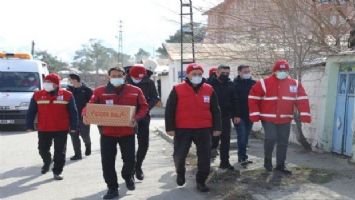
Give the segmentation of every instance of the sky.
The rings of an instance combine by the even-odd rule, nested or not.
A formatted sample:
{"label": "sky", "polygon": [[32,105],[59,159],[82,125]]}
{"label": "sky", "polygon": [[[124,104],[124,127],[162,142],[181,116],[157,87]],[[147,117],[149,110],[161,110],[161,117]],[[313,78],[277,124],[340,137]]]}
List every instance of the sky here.
{"label": "sky", "polygon": [[[123,20],[123,51],[127,54],[134,55],[141,47],[152,54],[167,38],[180,28],[180,0],[10,0],[0,0],[0,51],[13,52],[30,52],[31,45],[31,41],[34,40],[36,44],[36,50],[46,50],[66,62],[71,62],[75,51],[81,48],[81,45],[87,43],[89,39],[93,38],[103,40],[106,47],[118,48],[118,41],[119,21]],[[206,16],[203,16],[200,10],[206,10],[218,4],[221,0],[193,0],[193,5],[200,9],[194,9],[194,21],[199,22],[206,23]]]}

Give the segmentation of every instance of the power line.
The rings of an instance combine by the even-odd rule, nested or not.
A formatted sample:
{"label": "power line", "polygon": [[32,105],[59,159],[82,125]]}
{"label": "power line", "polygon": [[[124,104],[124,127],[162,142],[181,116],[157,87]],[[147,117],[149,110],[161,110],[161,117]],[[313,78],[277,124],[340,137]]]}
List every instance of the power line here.
{"label": "power line", "polygon": [[119,39],[118,46],[118,60],[119,66],[123,67],[124,58],[123,51],[123,24],[122,20],[120,20],[119,27],[119,37],[118,41]]}

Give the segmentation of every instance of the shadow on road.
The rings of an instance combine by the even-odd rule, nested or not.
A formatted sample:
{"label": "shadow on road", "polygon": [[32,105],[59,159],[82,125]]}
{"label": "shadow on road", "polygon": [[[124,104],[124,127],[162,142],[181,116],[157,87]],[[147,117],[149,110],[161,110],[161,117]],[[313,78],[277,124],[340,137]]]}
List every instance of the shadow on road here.
{"label": "shadow on road", "polygon": [[[106,194],[107,190],[105,190],[88,196],[82,197],[73,198],[72,200],[95,200],[102,199],[102,197]],[[130,196],[130,194],[127,194],[128,189],[127,191],[126,187],[122,186],[124,187],[120,187],[119,192],[119,198],[115,198],[117,199],[128,196]]]}
{"label": "shadow on road", "polygon": [[53,181],[53,179],[51,178],[37,182],[27,185],[25,184],[41,176],[40,171],[40,167],[36,166],[31,166],[33,167],[28,167],[22,168],[24,167],[16,168],[14,169],[1,174],[0,179],[3,180],[11,178],[16,178],[25,177],[12,183],[4,186],[0,188],[0,199],[8,198],[9,197],[19,195],[23,193],[28,192],[34,190],[36,190],[38,186],[48,183]]}

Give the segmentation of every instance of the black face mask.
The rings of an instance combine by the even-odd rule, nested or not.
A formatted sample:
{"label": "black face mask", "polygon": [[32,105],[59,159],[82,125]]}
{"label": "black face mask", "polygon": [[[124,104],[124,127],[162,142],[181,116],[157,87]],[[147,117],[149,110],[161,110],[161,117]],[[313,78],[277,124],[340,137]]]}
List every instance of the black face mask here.
{"label": "black face mask", "polygon": [[223,82],[224,82],[228,81],[229,77],[230,76],[226,75],[223,74],[219,76],[219,79]]}

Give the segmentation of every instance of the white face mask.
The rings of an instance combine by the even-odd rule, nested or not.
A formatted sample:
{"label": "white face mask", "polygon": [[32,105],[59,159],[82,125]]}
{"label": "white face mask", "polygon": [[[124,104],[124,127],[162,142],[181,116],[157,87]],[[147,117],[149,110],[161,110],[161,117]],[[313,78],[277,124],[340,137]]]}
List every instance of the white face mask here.
{"label": "white face mask", "polygon": [[45,82],[44,84],[43,82],[43,87],[45,91],[50,92],[54,91],[55,88],[54,87],[53,83],[51,83]]}
{"label": "white face mask", "polygon": [[288,77],[288,73],[284,71],[280,71],[276,72],[276,77],[280,80],[286,79]]}
{"label": "white face mask", "polygon": [[30,81],[34,81],[36,79],[34,77],[30,77],[29,80]]}
{"label": "white face mask", "polygon": [[191,80],[190,79],[191,83],[192,83],[196,85],[200,84],[201,83],[203,79],[202,76],[193,76]]}
{"label": "white face mask", "polygon": [[131,78],[134,83],[137,84],[141,82],[143,80],[139,79]]}
{"label": "white face mask", "polygon": [[125,83],[125,79],[123,78],[112,78],[111,77],[110,82],[113,86],[117,87],[124,84]]}
{"label": "white face mask", "polygon": [[241,76],[243,80],[244,79],[251,79],[252,76],[249,72],[248,74],[244,74]]}

